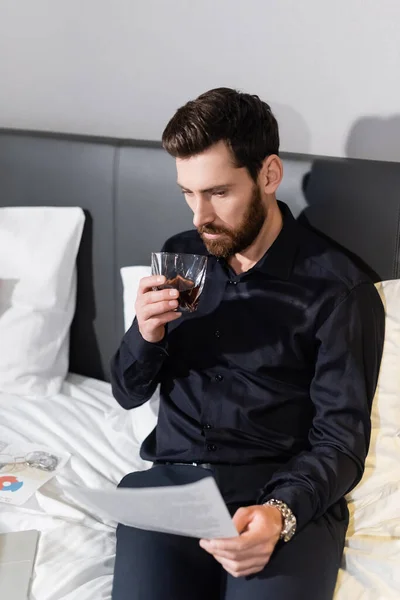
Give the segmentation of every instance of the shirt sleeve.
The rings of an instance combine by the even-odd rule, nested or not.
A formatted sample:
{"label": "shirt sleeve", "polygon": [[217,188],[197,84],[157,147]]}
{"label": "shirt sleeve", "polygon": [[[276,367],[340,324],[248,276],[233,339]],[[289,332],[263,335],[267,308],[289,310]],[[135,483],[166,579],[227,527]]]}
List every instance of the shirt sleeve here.
{"label": "shirt sleeve", "polygon": [[135,319],[131,327],[126,333],[118,350],[111,362],[111,381],[113,394],[118,403],[125,409],[130,409],[139,406],[151,398],[154,393],[159,382],[159,375],[162,367],[168,355],[166,337],[157,344],[148,342],[143,338],[138,328],[137,320]]}
{"label": "shirt sleeve", "polygon": [[[111,362],[111,382],[113,395],[119,404],[126,409],[131,409],[139,406],[151,398],[155,391],[159,382],[160,371],[168,355],[167,344],[167,327],[163,340],[157,344],[148,342],[142,337],[138,327],[137,319],[135,318],[131,327],[126,333],[117,352]],[[161,252],[172,251],[170,239],[164,243]]]}
{"label": "shirt sleeve", "polygon": [[285,502],[296,516],[298,531],[310,521],[324,514],[330,506],[348,493],[361,479],[368,450],[371,430],[370,413],[378,377],[383,348],[385,319],[383,305],[373,283],[363,283],[354,288],[340,302],[316,333],[317,358],[314,376],[310,388],[310,394],[314,407],[314,418],[309,434],[309,449],[292,458],[282,469],[274,473],[260,495],[259,503],[275,498]]}

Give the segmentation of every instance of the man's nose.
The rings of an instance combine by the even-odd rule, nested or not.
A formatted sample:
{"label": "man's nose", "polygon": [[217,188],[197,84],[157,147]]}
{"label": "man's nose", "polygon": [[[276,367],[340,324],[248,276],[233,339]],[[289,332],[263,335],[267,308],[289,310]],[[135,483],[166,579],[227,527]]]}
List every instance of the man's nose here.
{"label": "man's nose", "polygon": [[214,212],[210,203],[200,198],[197,200],[196,205],[194,210],[193,223],[196,228],[199,228],[208,224],[212,222],[215,217]]}

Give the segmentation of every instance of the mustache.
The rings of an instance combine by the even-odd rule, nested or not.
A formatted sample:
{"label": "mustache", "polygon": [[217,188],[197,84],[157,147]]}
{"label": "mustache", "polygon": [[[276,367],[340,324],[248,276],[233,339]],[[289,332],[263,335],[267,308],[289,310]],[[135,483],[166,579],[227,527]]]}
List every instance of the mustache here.
{"label": "mustache", "polygon": [[224,234],[231,235],[230,231],[225,229],[216,227],[209,225],[198,228],[198,232],[200,235],[205,233],[214,234]]}

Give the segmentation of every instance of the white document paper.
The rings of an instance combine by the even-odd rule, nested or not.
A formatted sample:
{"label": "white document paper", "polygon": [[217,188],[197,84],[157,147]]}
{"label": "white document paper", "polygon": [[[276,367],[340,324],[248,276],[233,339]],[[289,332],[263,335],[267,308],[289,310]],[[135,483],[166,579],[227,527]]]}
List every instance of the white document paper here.
{"label": "white document paper", "polygon": [[141,488],[122,488],[104,491],[69,486],[64,488],[66,492],[81,503],[97,510],[103,515],[112,520],[125,525],[142,529],[208,539],[236,537],[238,533],[235,527],[215,481],[212,477],[206,477],[196,482],[182,485]]}

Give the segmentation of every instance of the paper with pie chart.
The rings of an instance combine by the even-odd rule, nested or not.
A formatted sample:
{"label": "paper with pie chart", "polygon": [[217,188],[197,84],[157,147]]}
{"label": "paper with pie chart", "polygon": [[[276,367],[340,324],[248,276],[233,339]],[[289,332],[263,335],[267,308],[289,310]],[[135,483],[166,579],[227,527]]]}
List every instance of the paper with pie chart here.
{"label": "paper with pie chart", "polygon": [[57,474],[68,460],[69,455],[64,453],[56,452],[50,448],[36,444],[26,443],[11,443],[0,439],[0,503],[15,505],[22,505],[44,484]]}

